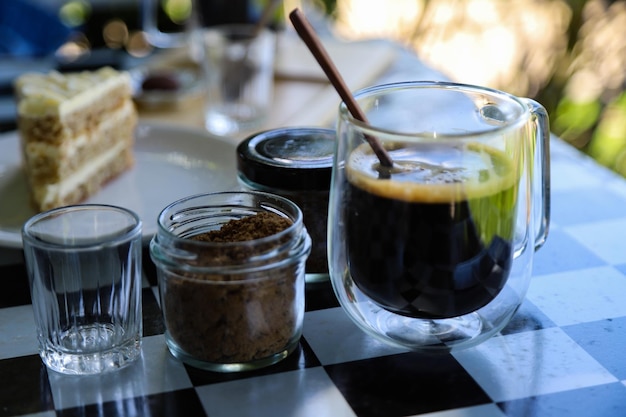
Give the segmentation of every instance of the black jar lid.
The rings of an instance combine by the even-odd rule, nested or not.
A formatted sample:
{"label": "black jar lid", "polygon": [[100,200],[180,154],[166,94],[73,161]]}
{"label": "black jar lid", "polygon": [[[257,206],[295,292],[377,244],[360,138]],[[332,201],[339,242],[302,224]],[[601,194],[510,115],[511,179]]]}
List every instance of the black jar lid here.
{"label": "black jar lid", "polygon": [[289,127],[270,130],[254,134],[239,144],[237,148],[237,162],[239,174],[244,176],[247,180],[264,186],[288,190],[329,190],[335,144],[335,131],[331,129],[308,127]]}

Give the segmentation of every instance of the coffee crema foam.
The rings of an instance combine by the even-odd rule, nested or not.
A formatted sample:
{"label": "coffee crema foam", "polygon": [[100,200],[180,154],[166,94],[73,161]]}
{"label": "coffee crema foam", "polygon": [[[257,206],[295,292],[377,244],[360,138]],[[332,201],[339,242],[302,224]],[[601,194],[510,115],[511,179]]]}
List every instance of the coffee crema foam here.
{"label": "coffee crema foam", "polygon": [[[351,153],[346,164],[346,176],[351,183],[370,193],[383,197],[411,202],[437,203],[464,200],[485,197],[512,186],[518,177],[515,173],[513,161],[502,151],[485,145],[474,143],[451,146],[443,144],[430,143],[426,144],[399,144],[387,150],[394,163],[392,169],[381,167],[378,159],[368,144],[362,144]],[[387,177],[380,172],[387,169]]]}

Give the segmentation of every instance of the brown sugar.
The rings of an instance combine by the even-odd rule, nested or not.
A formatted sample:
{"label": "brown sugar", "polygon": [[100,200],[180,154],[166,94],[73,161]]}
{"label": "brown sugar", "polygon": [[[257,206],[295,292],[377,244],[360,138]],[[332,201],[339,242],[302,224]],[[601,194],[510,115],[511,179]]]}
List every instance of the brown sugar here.
{"label": "brown sugar", "polygon": [[288,219],[271,212],[261,212],[254,215],[235,220],[232,220],[226,223],[218,230],[210,231],[193,237],[192,240],[215,242],[237,242],[258,239],[276,234],[288,228],[293,223]]}
{"label": "brown sugar", "polygon": [[[276,263],[276,258],[266,261],[264,267],[243,269],[242,273],[225,267],[223,272],[214,269],[209,273],[180,271],[167,277],[163,291],[167,328],[172,338],[181,349],[197,360],[215,363],[243,363],[263,359],[280,352],[300,337],[299,318],[300,305],[303,301],[303,262],[280,262],[279,266],[267,268],[269,264]],[[214,242],[240,242],[257,239],[278,233],[291,225],[291,220],[269,212],[262,213],[230,221],[217,230],[204,233],[188,238],[195,241]],[[218,248],[198,252],[198,266],[233,265],[233,260],[244,266],[251,265],[250,258],[256,251],[237,245],[233,248],[224,248],[217,244]]]}
{"label": "brown sugar", "polygon": [[[250,241],[274,235],[286,229],[292,224],[291,220],[271,212],[261,212],[254,215],[244,217],[224,223],[220,229],[206,232],[192,236],[188,239],[195,242],[226,243],[233,243]],[[247,261],[251,258],[271,251],[278,245],[284,244],[289,238],[288,236],[277,241],[265,242],[259,242],[249,245],[208,245],[200,249],[184,247],[185,250],[201,250],[195,262],[199,266],[224,266]],[[232,279],[228,274],[218,276],[210,275],[208,279],[218,280],[247,279],[239,276]]]}

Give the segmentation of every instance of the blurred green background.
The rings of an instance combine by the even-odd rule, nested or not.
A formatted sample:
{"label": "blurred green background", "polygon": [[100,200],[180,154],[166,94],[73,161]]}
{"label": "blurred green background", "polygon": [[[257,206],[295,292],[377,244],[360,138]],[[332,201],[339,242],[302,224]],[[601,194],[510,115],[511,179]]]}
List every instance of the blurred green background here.
{"label": "blurred green background", "polygon": [[547,108],[551,121],[551,131],[606,166],[626,177],[626,0],[389,0],[384,2],[372,0],[338,0],[324,2],[323,8],[333,19],[337,32],[348,38],[387,37],[402,43],[415,50],[425,62],[448,75],[452,80],[488,86],[535,99]]}

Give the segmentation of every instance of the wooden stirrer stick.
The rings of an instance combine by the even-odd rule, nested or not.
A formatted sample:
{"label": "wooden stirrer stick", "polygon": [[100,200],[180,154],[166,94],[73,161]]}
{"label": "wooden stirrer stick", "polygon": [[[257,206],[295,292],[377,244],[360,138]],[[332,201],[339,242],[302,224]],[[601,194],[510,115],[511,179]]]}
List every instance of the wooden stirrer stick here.
{"label": "wooden stirrer stick", "polygon": [[[319,40],[314,30],[306,18],[297,7],[289,15],[291,21],[298,34],[307,46],[340,96],[343,101],[354,118],[367,124],[366,116],[354,98],[338,70],[322,44]],[[378,139],[370,135],[365,135],[365,138],[378,158],[382,166],[392,168],[393,162],[386,150],[383,148]]]}

